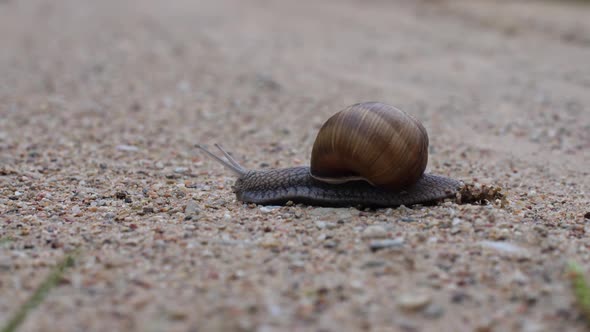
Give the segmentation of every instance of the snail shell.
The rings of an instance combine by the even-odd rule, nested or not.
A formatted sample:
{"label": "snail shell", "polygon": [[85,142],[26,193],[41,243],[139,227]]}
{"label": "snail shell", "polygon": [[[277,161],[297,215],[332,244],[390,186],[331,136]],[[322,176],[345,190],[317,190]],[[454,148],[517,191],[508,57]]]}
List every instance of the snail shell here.
{"label": "snail shell", "polygon": [[235,173],[238,177],[233,188],[239,201],[258,204],[285,204],[289,202],[323,206],[360,206],[387,207],[418,204],[430,204],[456,195],[462,183],[451,178],[424,173],[428,158],[428,137],[425,129],[419,122],[403,111],[383,103],[370,102],[353,105],[334,115],[321,128],[313,147],[310,167],[302,166],[277,169],[250,170],[243,167],[217,144],[225,159],[219,157],[200,145],[195,145],[208,155]]}
{"label": "snail shell", "polygon": [[387,104],[376,102],[367,102],[350,106],[329,118],[320,129],[312,149],[310,170],[312,177],[321,181],[334,184],[357,180],[364,180],[376,186],[390,190],[403,189],[416,182],[423,175],[428,159],[428,136],[425,129],[420,122],[401,110]]}

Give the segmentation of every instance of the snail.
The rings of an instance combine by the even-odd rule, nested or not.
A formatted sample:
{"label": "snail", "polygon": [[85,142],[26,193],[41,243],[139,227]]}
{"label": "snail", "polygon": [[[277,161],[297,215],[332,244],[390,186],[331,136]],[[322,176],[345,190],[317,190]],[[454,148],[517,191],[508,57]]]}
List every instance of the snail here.
{"label": "snail", "polygon": [[428,157],[428,135],[422,124],[404,111],[380,102],[365,102],[352,105],[335,114],[325,122],[319,131],[312,149],[310,167],[304,166],[276,169],[250,170],[243,167],[237,162],[219,145],[215,144],[227,160],[221,158],[199,144],[195,146],[235,173],[237,178],[233,189],[239,201],[264,205],[283,205],[289,202],[320,206],[336,206],[395,207],[400,205],[431,204],[455,196],[461,185],[459,181],[446,177],[425,173]]}

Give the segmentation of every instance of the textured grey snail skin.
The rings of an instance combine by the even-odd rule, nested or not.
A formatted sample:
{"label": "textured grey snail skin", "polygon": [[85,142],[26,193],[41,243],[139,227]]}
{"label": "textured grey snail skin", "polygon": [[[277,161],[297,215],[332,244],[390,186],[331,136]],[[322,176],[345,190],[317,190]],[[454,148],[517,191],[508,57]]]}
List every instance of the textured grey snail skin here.
{"label": "textured grey snail skin", "polygon": [[335,206],[394,207],[402,205],[427,204],[432,204],[447,198],[454,197],[461,185],[459,181],[449,178],[425,173],[412,185],[404,190],[392,191],[375,187],[365,181],[353,181],[340,184],[332,184],[319,181],[311,176],[309,167],[297,167],[263,170],[248,170],[242,166],[217,144],[214,145],[221,151],[225,159],[214,154],[200,144],[195,146],[234,173],[237,179],[233,188],[238,200],[248,203],[252,203],[264,205],[283,205],[289,202],[320,206]]}
{"label": "textured grey snail skin", "polygon": [[382,207],[394,207],[402,205],[427,204],[433,204],[447,198],[454,197],[461,185],[459,181],[449,178],[425,173],[416,183],[402,191],[388,191],[375,187],[364,181],[356,181],[335,185],[321,182],[311,177],[309,171],[309,167],[293,167],[291,168],[260,170],[248,170],[238,178],[234,186],[234,191],[239,201],[264,205],[283,205],[290,201],[296,204],[300,203],[309,205],[341,207],[347,206]]}

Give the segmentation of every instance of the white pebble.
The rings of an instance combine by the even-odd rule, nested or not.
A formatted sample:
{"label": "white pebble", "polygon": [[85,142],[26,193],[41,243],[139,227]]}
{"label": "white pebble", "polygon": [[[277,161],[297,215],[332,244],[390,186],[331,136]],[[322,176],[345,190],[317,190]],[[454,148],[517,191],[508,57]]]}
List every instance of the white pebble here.
{"label": "white pebble", "polygon": [[526,251],[525,249],[516,245],[507,242],[497,241],[481,241],[480,244],[483,247],[488,248],[507,253],[515,254],[518,253],[525,253]]}
{"label": "white pebble", "polygon": [[73,211],[71,212],[75,215],[80,213],[81,211],[80,207],[78,206],[74,206],[71,211]]}
{"label": "white pebble", "polygon": [[316,221],[315,224],[318,229],[322,229],[326,228],[326,222],[324,221]]}
{"label": "white pebble", "polygon": [[185,173],[189,170],[188,169],[187,167],[176,167],[174,170],[175,173],[181,173],[179,174]]}
{"label": "white pebble", "polygon": [[409,293],[403,294],[398,298],[398,304],[402,309],[412,311],[418,310],[424,307],[431,302],[431,297],[428,293],[422,292],[413,292]]}
{"label": "white pebble", "polygon": [[383,249],[392,248],[397,248],[402,247],[405,241],[403,237],[397,237],[399,238],[391,239],[386,239],[374,240],[370,242],[369,246],[371,250],[375,252],[376,251]]}
{"label": "white pebble", "polygon": [[377,238],[382,238],[387,237],[388,233],[386,229],[382,226],[378,225],[370,225],[364,229],[362,234],[361,237],[364,238],[368,239]]}
{"label": "white pebble", "polygon": [[117,145],[116,148],[116,150],[121,151],[130,152],[134,152],[139,151],[139,148],[135,146],[127,145]]}
{"label": "white pebble", "polygon": [[265,214],[268,213],[272,212],[272,211],[277,209],[281,207],[279,206],[262,206],[259,208],[260,212],[265,213]]}

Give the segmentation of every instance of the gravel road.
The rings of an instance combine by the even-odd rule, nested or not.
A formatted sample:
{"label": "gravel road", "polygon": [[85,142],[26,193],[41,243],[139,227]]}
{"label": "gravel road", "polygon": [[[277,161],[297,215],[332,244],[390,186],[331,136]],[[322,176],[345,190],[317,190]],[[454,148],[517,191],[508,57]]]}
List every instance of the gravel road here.
{"label": "gravel road", "polygon": [[[590,4],[579,1],[393,1],[378,0],[276,1],[258,0],[180,1],[1,0],[0,15],[0,326],[16,313],[57,264],[72,254],[75,261],[36,309],[29,311],[20,331],[580,331],[587,328],[575,304],[565,267],[571,260],[590,271],[590,130]],[[317,130],[330,115],[352,103],[379,100],[402,108],[422,121],[430,135],[429,171],[479,186],[499,186],[506,198],[486,205],[443,203],[436,206],[369,210],[301,206],[267,207],[241,204],[232,193],[233,175],[194,148],[194,144],[222,143],[247,168],[306,166]]]}

